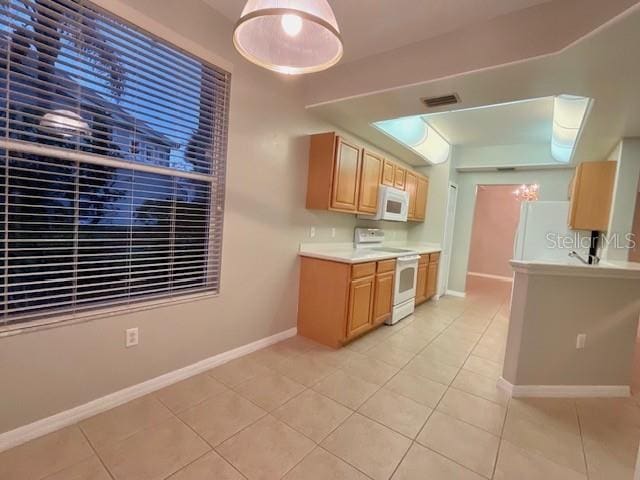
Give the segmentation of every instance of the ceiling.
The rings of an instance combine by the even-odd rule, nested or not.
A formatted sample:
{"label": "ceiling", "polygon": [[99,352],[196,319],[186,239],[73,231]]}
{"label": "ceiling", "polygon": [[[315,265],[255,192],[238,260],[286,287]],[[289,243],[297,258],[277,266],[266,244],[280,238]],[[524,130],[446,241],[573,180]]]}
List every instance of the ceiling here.
{"label": "ceiling", "polygon": [[[536,5],[548,2],[548,0],[368,0],[329,0],[335,14],[343,36],[344,52],[342,63],[346,63],[434,37],[460,28],[465,26]],[[235,23],[238,19],[246,2],[242,0],[203,0]],[[288,0],[280,0],[285,5]]]}
{"label": "ceiling", "polygon": [[444,112],[423,116],[428,124],[435,129],[452,145],[469,146],[504,145],[544,143],[549,144],[551,139],[553,120],[553,97],[546,97],[532,100],[449,112]]}
{"label": "ceiling", "polygon": [[[640,3],[566,47],[543,55],[406,86],[314,105],[307,108],[325,120],[368,141],[414,165],[424,165],[424,160],[371,127],[371,123],[387,119],[426,113],[419,99],[456,92],[463,102],[457,108],[470,108],[565,94],[579,95],[593,99],[593,104],[575,152],[573,162],[605,159],[622,137],[640,137],[640,55],[628,55],[631,47],[640,43]],[[492,136],[495,142],[495,126],[506,123],[499,119],[485,122],[484,118],[475,120],[464,113],[460,120],[442,118],[437,128],[445,136],[450,135],[453,143],[477,143],[481,131],[486,128],[487,142]],[[507,126],[510,138],[521,135]],[[536,109],[532,108],[530,113],[534,118]],[[514,110],[513,115],[521,118],[522,110],[519,115]]]}

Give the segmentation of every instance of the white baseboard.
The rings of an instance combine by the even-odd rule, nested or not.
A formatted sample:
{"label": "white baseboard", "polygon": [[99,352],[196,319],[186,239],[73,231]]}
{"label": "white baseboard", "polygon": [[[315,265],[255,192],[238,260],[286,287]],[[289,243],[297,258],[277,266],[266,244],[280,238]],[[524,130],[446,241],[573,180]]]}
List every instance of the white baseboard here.
{"label": "white baseboard", "polygon": [[487,274],[475,272],[468,272],[467,274],[468,276],[472,276],[491,279],[501,281],[507,282],[511,282],[513,281],[513,277],[501,276],[497,275]]}
{"label": "white baseboard", "polygon": [[630,387],[623,385],[618,386],[600,385],[513,385],[502,377],[500,377],[496,385],[514,398],[523,397],[575,398],[604,397],[627,397],[631,396]]}
{"label": "white baseboard", "polygon": [[464,298],[466,297],[466,293],[452,290],[446,290],[445,295],[446,295],[457,297]]}
{"label": "white baseboard", "polygon": [[297,327],[276,334],[219,354],[190,365],[115,392],[65,411],[53,415],[4,433],[0,434],[0,452],[60,429],[155,391],[213,368],[229,361],[266,347],[297,334]]}

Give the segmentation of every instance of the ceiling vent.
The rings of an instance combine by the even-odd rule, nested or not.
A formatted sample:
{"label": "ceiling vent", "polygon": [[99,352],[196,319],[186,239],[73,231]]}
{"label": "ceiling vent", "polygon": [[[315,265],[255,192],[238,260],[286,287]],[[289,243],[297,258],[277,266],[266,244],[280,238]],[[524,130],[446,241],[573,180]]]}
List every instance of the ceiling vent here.
{"label": "ceiling vent", "polygon": [[501,172],[505,172],[514,171],[517,169],[514,167],[498,167],[497,166],[496,171]]}
{"label": "ceiling vent", "polygon": [[437,97],[425,98],[421,99],[424,104],[429,108],[433,108],[459,103],[460,99],[457,93],[455,93]]}

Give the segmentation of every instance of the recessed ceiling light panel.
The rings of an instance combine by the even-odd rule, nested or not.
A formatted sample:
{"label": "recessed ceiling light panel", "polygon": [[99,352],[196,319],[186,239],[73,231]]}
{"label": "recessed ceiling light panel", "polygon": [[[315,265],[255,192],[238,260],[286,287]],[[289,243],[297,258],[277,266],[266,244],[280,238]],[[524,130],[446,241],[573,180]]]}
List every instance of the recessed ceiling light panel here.
{"label": "recessed ceiling light panel", "polygon": [[441,164],[448,160],[450,152],[450,145],[438,132],[425,122],[422,116],[418,115],[377,122],[373,123],[373,126],[423,158],[429,163],[434,164]]}
{"label": "recessed ceiling light panel", "polygon": [[551,154],[556,161],[564,163],[570,163],[572,158],[579,135],[585,121],[591,101],[589,98],[580,96],[562,94],[554,97],[553,125],[551,145]]}

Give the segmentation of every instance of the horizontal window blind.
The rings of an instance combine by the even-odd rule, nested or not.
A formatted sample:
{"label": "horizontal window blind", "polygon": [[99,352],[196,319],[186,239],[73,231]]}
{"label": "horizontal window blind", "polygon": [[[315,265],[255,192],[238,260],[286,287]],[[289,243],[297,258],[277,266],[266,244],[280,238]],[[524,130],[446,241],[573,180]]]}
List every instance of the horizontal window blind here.
{"label": "horizontal window blind", "polygon": [[188,293],[219,292],[230,74],[141,31],[84,0],[10,0],[0,2],[0,246],[2,253],[0,272],[1,326],[10,327],[43,317],[91,314],[97,307],[128,307],[135,301],[167,298]]}

